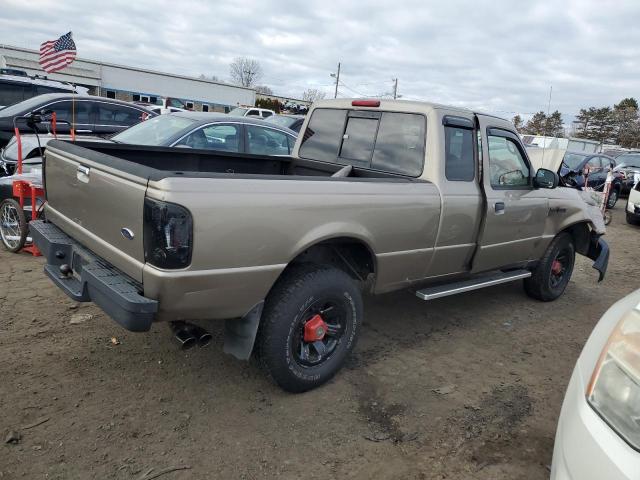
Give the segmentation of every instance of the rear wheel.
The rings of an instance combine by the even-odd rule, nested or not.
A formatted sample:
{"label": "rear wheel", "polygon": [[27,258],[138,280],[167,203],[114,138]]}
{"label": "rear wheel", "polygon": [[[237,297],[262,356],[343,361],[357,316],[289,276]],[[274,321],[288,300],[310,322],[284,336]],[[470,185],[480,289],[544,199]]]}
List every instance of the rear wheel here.
{"label": "rear wheel", "polygon": [[640,225],[640,221],[637,216],[635,216],[631,214],[628,212],[626,212],[626,220],[628,224],[635,225]]}
{"label": "rear wheel", "polygon": [[314,388],[326,382],[338,372],[355,345],[361,325],[363,308],[361,294],[354,280],[344,272],[333,267],[310,264],[304,264],[291,267],[276,284],[267,298],[258,336],[258,353],[265,368],[279,386],[288,392],[303,392]]}
{"label": "rear wheel", "polygon": [[0,236],[3,244],[6,249],[11,252],[17,252],[23,248],[26,242],[28,230],[28,226],[25,214],[19,203],[13,199],[5,199],[0,204]]}
{"label": "rear wheel", "polygon": [[571,277],[575,260],[575,249],[572,237],[567,233],[562,233],[555,237],[545,252],[539,263],[533,272],[532,276],[524,280],[524,287],[527,294],[532,297],[542,301],[553,301],[563,294]]}

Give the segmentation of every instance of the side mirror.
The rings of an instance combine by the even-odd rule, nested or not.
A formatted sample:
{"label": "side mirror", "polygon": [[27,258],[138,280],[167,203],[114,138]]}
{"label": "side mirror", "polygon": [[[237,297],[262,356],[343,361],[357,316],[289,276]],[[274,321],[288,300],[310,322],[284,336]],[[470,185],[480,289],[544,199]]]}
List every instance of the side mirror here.
{"label": "side mirror", "polygon": [[547,169],[541,168],[537,170],[537,171],[535,176],[533,180],[533,186],[536,188],[541,188],[552,189],[557,187],[559,183],[559,177],[557,173]]}

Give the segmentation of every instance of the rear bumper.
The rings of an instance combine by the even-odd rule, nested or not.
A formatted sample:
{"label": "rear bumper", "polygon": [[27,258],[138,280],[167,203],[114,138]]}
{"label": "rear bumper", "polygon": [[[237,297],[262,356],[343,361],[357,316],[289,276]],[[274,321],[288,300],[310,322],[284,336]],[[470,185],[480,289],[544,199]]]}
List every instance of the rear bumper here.
{"label": "rear bumper", "polygon": [[[140,295],[141,286],[118,270],[68,236],[52,223],[39,220],[30,223],[30,230],[34,243],[41,251],[47,262],[44,269],[49,278],[72,299],[81,302],[94,302],[113,319],[128,331],[148,331],[155,318],[158,307],[158,302]],[[71,267],[71,273],[65,275],[60,271],[63,264]]]}

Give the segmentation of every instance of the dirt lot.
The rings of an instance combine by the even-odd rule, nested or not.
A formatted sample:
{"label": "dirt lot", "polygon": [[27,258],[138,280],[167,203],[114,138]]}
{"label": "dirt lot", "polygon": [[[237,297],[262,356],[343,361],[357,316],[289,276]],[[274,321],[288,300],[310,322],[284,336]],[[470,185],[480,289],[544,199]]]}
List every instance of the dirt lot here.
{"label": "dirt lot", "polygon": [[[213,325],[214,344],[204,349],[178,352],[165,325],[159,325],[148,334],[126,333],[91,304],[76,305],[42,275],[42,259],[0,252],[0,433],[0,478],[99,479],[140,479],[153,467],[152,475],[170,467],[191,467],[162,475],[160,479],[251,478],[547,479],[557,418],[569,376],[582,346],[598,318],[615,301],[639,286],[640,229],[626,225],[621,201],[607,236],[613,252],[606,281],[599,285],[589,262],[579,256],[572,281],[564,297],[549,305],[527,299],[518,283],[425,303],[405,291],[365,300],[366,323],[355,355],[347,368],[325,387],[299,396],[283,393],[253,364],[240,362],[222,353],[222,325]],[[12,430],[22,435],[18,444],[6,444],[3,439]]]}

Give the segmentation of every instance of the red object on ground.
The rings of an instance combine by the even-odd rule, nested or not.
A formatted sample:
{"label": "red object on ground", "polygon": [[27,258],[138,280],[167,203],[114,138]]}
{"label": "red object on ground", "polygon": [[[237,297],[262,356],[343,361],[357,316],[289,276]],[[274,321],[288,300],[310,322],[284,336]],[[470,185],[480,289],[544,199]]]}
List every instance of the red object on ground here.
{"label": "red object on ground", "polygon": [[[31,181],[23,180],[14,180],[12,184],[13,196],[18,198],[20,207],[24,209],[25,202],[25,198],[30,198],[32,211],[31,215],[31,219],[34,220],[38,218],[39,214],[37,206],[38,197],[44,202],[45,194],[44,189],[38,186],[34,186]],[[33,243],[24,247],[22,250],[35,256],[39,256],[43,255]]]}
{"label": "red object on ground", "polygon": [[51,123],[52,132],[55,139],[56,138],[57,140],[56,129],[56,122],[57,118],[55,110],[52,114]]}
{"label": "red object on ground", "polygon": [[304,331],[304,342],[312,342],[320,340],[325,336],[327,330],[327,326],[320,314],[316,314],[305,324]]}

